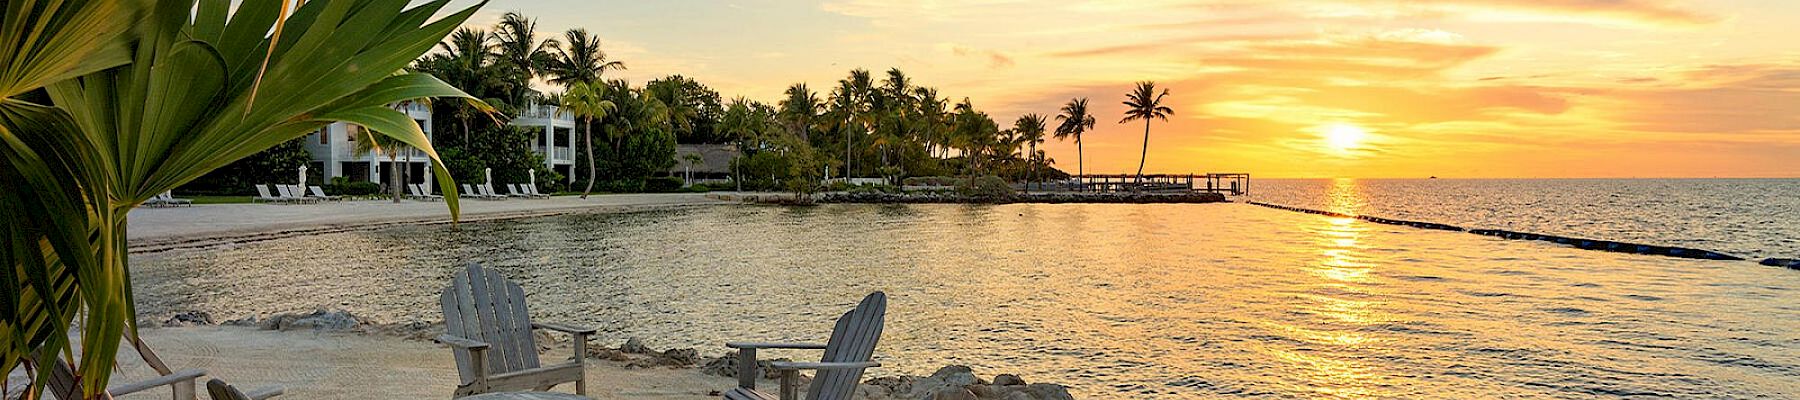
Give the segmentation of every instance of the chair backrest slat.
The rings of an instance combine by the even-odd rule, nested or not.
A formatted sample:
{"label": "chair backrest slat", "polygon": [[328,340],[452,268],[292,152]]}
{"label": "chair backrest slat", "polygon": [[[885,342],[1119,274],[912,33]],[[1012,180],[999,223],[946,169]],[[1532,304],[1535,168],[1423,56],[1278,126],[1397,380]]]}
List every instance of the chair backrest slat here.
{"label": "chair backrest slat", "polygon": [[258,192],[259,197],[268,198],[272,197],[268,188],[264,185],[260,184],[256,184],[255,187]]}
{"label": "chair backrest slat", "polygon": [[[856,308],[844,314],[836,323],[821,360],[823,362],[870,362],[883,329],[886,301],[884,292],[875,292],[864,298]],[[818,372],[808,391],[808,400],[838,400],[851,398],[863,374],[863,369],[829,369]]]}
{"label": "chair backrest slat", "polygon": [[[504,277],[499,271],[471,263],[467,268],[458,269],[450,286],[445,288],[440,298],[445,317],[447,333],[453,335],[488,343],[486,365],[489,375],[539,367],[535,341],[532,335],[528,309],[522,288]],[[454,353],[464,383],[473,382],[473,367],[466,351],[459,350]]]}

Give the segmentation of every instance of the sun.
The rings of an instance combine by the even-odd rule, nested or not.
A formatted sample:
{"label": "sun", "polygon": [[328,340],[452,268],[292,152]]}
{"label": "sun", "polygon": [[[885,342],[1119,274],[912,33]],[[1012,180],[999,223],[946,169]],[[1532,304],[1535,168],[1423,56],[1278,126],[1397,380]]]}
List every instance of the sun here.
{"label": "sun", "polygon": [[1367,136],[1369,132],[1364,128],[1349,124],[1340,123],[1330,125],[1324,128],[1324,144],[1332,150],[1342,152],[1358,148]]}

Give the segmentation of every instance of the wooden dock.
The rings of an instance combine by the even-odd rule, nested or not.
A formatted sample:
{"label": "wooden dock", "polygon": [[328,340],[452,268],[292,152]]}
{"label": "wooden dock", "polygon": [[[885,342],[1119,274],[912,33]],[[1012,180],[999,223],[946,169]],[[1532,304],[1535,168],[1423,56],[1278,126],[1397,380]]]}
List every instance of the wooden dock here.
{"label": "wooden dock", "polygon": [[1132,174],[1092,175],[1077,176],[1078,191],[1104,193],[1216,193],[1234,195],[1244,195],[1249,193],[1250,174],[1246,173],[1208,173],[1204,174],[1148,174],[1141,177]]}

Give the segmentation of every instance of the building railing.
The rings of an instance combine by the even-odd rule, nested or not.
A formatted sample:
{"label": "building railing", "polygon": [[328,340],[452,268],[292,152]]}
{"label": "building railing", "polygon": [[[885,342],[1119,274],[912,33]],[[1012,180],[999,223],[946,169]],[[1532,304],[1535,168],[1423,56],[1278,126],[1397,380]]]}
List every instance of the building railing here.
{"label": "building railing", "polygon": [[561,161],[573,160],[574,156],[574,152],[572,147],[552,147],[552,155],[551,159]]}
{"label": "building railing", "polygon": [[574,119],[572,115],[566,112],[562,112],[559,107],[553,106],[532,105],[528,107],[521,113],[521,117],[541,118],[552,119],[567,121],[573,121]]}

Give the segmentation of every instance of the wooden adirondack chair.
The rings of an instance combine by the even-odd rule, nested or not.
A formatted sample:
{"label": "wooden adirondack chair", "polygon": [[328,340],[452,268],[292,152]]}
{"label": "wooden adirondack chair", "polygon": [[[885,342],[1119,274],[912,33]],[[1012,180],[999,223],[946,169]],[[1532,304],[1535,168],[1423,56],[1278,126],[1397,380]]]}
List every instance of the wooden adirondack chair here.
{"label": "wooden adirondack chair", "polygon": [[279,395],[283,393],[283,389],[278,387],[266,388],[261,389],[248,393],[243,392],[233,386],[226,383],[218,379],[212,379],[207,382],[208,393],[212,400],[262,400]]}
{"label": "wooden adirondack chair", "polygon": [[[453,398],[489,392],[532,390],[544,391],[563,383],[574,382],[576,394],[586,395],[584,365],[587,338],[596,330],[549,323],[534,323],[530,321],[524,293],[519,285],[504,278],[498,271],[472,263],[467,268],[456,273],[451,284],[443,290],[440,299],[448,333],[438,337],[438,341],[451,346],[462,382],[453,393]],[[563,332],[573,336],[574,358],[571,362],[541,367],[532,331],[534,328]]]}
{"label": "wooden adirondack chair", "polygon": [[[205,370],[189,368],[172,372],[149,380],[121,384],[112,386],[107,389],[107,394],[114,397],[140,392],[162,386],[170,386],[173,400],[196,400],[195,389],[195,380],[206,375]],[[81,390],[78,382],[69,366],[60,361],[53,366],[46,390],[50,397],[65,400],[79,399]],[[247,395],[237,392],[241,397],[221,397],[216,389],[211,388],[214,383],[228,387],[218,380],[213,378],[208,384],[213,400],[262,400],[282,394],[284,390],[278,386],[262,388]]]}
{"label": "wooden adirondack chair", "polygon": [[[737,342],[727,343],[727,347],[738,349],[738,369],[739,386],[724,393],[724,398],[731,400],[798,400],[798,370],[818,370],[807,392],[807,400],[847,400],[851,398],[866,368],[881,366],[871,359],[883,328],[886,300],[885,293],[875,292],[865,297],[858,306],[838,319],[831,336],[826,344],[793,343],[757,343]],[[824,354],[819,362],[772,362],[770,366],[780,372],[779,397],[755,390],[755,379],[760,376],[755,353],[759,349],[824,349]]]}

